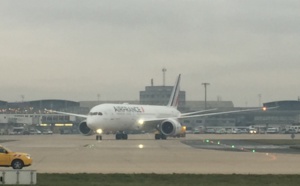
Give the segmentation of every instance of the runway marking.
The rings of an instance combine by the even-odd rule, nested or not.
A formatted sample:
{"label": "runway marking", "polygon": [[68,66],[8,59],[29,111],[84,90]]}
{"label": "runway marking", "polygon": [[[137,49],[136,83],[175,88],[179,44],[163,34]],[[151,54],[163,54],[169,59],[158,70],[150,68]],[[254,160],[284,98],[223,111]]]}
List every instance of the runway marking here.
{"label": "runway marking", "polygon": [[[231,147],[233,149],[238,149],[244,152],[250,152],[255,153],[256,151],[256,149],[253,145],[253,148],[247,149],[249,148],[242,147],[236,148],[235,145],[222,144],[220,141],[217,141],[216,143],[212,140],[211,140],[205,139],[207,140],[203,140],[203,142],[209,143],[209,142],[213,144],[227,147]],[[265,153],[265,155],[269,157],[272,161],[275,161],[277,158],[275,154],[269,153]],[[250,150],[251,149],[253,150]]]}
{"label": "runway marking", "polygon": [[[258,149],[259,150],[275,149],[280,149],[284,150],[285,149],[289,149],[286,147],[282,147],[274,145],[261,145],[261,147],[253,145],[238,145],[222,143],[222,140],[215,140],[205,139],[195,140],[194,146],[192,141],[192,144],[184,143],[195,148],[195,143],[197,147],[197,142],[201,141],[204,144],[201,148],[201,145],[198,146],[198,148],[208,149],[215,150],[222,150],[226,151],[229,150],[237,152],[247,152],[256,153]],[[268,152],[258,152],[265,155],[264,156],[268,158],[269,160],[273,161],[277,160],[277,158],[276,154]]]}
{"label": "runway marking", "polygon": [[87,144],[82,147],[90,148],[94,148],[96,146],[93,144]]}

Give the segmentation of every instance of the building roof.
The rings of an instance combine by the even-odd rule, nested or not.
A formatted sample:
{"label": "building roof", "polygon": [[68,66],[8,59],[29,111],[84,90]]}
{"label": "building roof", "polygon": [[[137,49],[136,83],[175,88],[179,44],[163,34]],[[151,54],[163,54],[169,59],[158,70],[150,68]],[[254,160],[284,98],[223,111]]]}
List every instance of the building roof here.
{"label": "building roof", "polygon": [[7,103],[7,106],[12,107],[22,107],[20,108],[27,107],[32,107],[36,109],[46,109],[44,108],[51,109],[56,109],[72,107],[79,107],[79,102],[77,102],[66,100],[50,99],[46,99],[44,100],[40,100],[21,102],[11,102]]}
{"label": "building roof", "polygon": [[0,106],[4,106],[8,103],[5,101],[1,101],[0,99]]}
{"label": "building roof", "polygon": [[277,101],[264,103],[263,105],[266,107],[278,107],[278,109],[283,110],[300,110],[300,101],[298,100],[283,100],[281,101]]}

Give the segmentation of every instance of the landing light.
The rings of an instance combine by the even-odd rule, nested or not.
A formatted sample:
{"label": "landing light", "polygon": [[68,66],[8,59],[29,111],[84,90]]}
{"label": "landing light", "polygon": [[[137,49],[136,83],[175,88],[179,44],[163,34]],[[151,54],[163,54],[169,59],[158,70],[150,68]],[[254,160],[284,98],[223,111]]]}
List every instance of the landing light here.
{"label": "landing light", "polygon": [[141,125],[145,124],[144,123],[144,120],[142,119],[141,119],[137,122]]}
{"label": "landing light", "polygon": [[265,111],[268,109],[265,107],[263,107],[262,110]]}
{"label": "landing light", "polygon": [[103,130],[102,132],[102,129],[98,129],[96,132],[99,134],[102,134]]}
{"label": "landing light", "polygon": [[140,149],[144,148],[144,146],[145,145],[141,144],[138,146]]}

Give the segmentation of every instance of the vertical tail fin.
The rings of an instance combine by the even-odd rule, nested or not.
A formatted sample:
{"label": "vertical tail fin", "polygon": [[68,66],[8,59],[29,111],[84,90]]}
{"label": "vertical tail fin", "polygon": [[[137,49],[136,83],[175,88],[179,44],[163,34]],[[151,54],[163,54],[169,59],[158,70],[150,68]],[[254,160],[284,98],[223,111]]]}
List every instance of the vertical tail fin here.
{"label": "vertical tail fin", "polygon": [[180,82],[181,74],[179,74],[175,84],[173,88],[169,102],[167,106],[172,107],[173,107],[177,108],[179,100],[179,94],[180,86]]}

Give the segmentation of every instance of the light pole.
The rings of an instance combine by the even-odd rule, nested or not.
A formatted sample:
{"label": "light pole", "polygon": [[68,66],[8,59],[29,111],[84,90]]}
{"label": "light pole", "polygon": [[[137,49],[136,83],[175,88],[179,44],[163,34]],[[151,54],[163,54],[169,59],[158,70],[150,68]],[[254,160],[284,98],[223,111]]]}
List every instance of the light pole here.
{"label": "light pole", "polygon": [[258,107],[261,107],[261,99],[262,95],[260,94],[258,94],[258,105],[259,103]]}
{"label": "light pole", "polygon": [[202,83],[203,87],[204,85],[205,91],[205,111],[207,108],[207,86],[211,84],[208,83]]}
{"label": "light pole", "polygon": [[165,86],[165,74],[167,70],[168,69],[164,68],[162,69],[163,75],[163,86]]}

